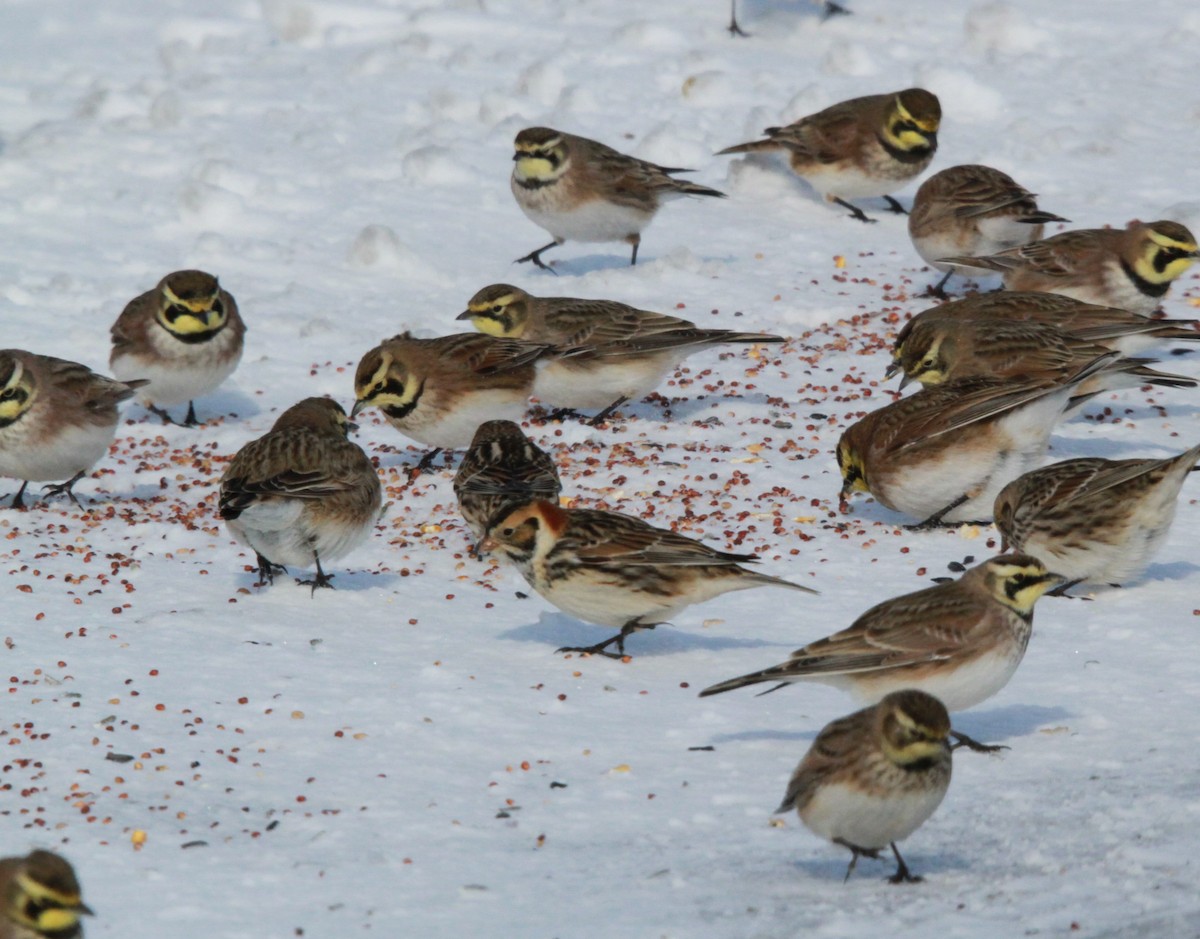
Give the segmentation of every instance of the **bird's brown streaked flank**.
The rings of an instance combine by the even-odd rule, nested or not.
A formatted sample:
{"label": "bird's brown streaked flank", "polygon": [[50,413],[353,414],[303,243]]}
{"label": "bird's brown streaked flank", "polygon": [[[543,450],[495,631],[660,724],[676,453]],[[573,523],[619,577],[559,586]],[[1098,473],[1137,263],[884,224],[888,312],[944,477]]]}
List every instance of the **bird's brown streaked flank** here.
{"label": "bird's brown streaked flank", "polygon": [[525,413],[534,382],[536,362],[554,353],[549,345],[512,339],[502,339],[476,333],[463,333],[431,339],[416,338],[406,332],[385,341],[365,354],[357,367],[354,382],[356,400],[350,415],[355,418],[366,407],[378,407],[392,426],[420,444],[433,448],[422,460],[419,469],[426,469],[440,450],[468,447],[479,425],[488,420],[518,420]]}
{"label": "bird's brown streaked flank", "polygon": [[493,523],[522,505],[534,500],[557,501],[562,488],[554,463],[550,456],[526,436],[518,424],[507,420],[491,420],[479,426],[454,478],[453,486],[461,512],[476,541],[484,538]]}
{"label": "bird's brown streaked flank", "polygon": [[786,152],[792,170],[815,188],[823,197],[850,210],[852,217],[865,222],[872,221],[852,200],[882,196],[896,213],[905,211],[890,195],[926,170],[937,148],[937,135],[941,118],[941,104],[934,94],[919,88],[846,100],[784,127],[768,127],[764,132],[768,138],[726,148],[717,155],[778,151]]}
{"label": "bird's brown streaked flank", "polygon": [[0,939],[83,939],[81,917],[94,914],[83,901],[80,886],[74,870],[69,862],[58,854],[38,849],[23,857],[0,858]]}
{"label": "bird's brown streaked flank", "polygon": [[1125,229],[1089,229],[1068,231],[1052,237],[984,257],[942,257],[944,263],[1000,272],[1006,288],[1019,291],[1040,291],[1058,293],[1088,303],[1111,306],[1146,315],[1153,313],[1166,295],[1172,283],[1200,257],[1195,236],[1184,226],[1174,221],[1162,220],[1149,223],[1135,222]]}
{"label": "bird's brown streaked flank", "polygon": [[1081,582],[1122,585],[1138,580],[1167,539],[1182,486],[1200,460],[1200,444],[1183,453],[1163,459],[1110,460],[1090,457],[1063,461],[1025,474],[1005,487],[996,498],[994,515],[1005,546],[1038,555],[1069,579],[1060,591]]}
{"label": "bird's brown streaked flank", "polygon": [[803,824],[815,834],[850,850],[852,856],[844,880],[848,880],[860,857],[879,859],[879,851],[890,847],[898,865],[890,883],[918,882],[901,856],[895,843],[908,837],[936,811],[948,789],[952,771],[951,722],[945,706],[937,698],[919,690],[909,689],[890,693],[877,704],[834,721],[822,729],[792,775],[777,814],[796,810]]}
{"label": "bird's brown streaked flank", "polygon": [[[618,658],[624,654],[624,639],[635,630],[653,628],[688,607],[732,591],[761,586],[779,586],[815,594],[810,588],[741,567],[742,563],[757,560],[756,556],[726,552],[627,515],[590,509],[564,509],[545,501],[536,501],[495,522],[479,547],[482,552],[496,553],[518,569],[531,587],[554,606],[583,621],[620,629],[616,636],[590,647],[558,649],[562,652],[582,652]],[[617,655],[605,650],[615,643]]]}
{"label": "bird's brown streaked flank", "polygon": [[0,474],[23,481],[11,504],[13,508],[24,508],[24,494],[29,481],[63,481],[44,488],[48,494],[65,494],[78,506],[72,487],[107,453],[115,435],[119,417],[118,405],[133,396],[145,380],[118,381],[96,373],[79,363],[15,349],[0,350]]}
{"label": "bird's brown streaked flank", "polygon": [[1056,327],[1077,339],[1095,343],[1130,357],[1160,344],[1175,341],[1200,341],[1200,321],[1180,319],[1154,319],[1122,309],[1085,303],[1056,293],[1021,291],[1001,291],[975,295],[940,305],[920,312],[900,329],[893,347],[893,363],[888,372],[889,376],[902,366],[901,359],[906,356],[908,339],[915,331],[926,329],[957,330],[969,322],[992,324],[1024,323]]}
{"label": "bird's brown streaked flank", "polygon": [[220,483],[219,514],[237,541],[255,550],[260,578],[269,583],[289,565],[316,568],[314,579],[298,581],[316,588],[333,586],[322,565],[342,558],[369,538],[380,513],[383,492],[376,469],[362,449],[346,438],[351,427],[341,406],[329,399],[313,397],[300,401],[282,413],[268,433],[242,447],[227,466]]}
{"label": "bird's brown streaked flank", "polygon": [[1107,352],[1062,381],[1044,376],[1020,380],[977,378],[933,385],[870,413],[844,431],[838,443],[837,458],[843,481],[840,495],[843,512],[848,510],[848,497],[855,491],[871,493],[882,505],[920,520],[913,530],[989,518],[995,496],[1003,486],[1032,467],[1044,455],[1054,425],[1070,407],[1087,398],[1077,390],[1085,381],[1113,366],[1118,354]]}
{"label": "bird's brown streaked flank", "polygon": [[148,385],[138,393],[140,402],[167,423],[173,422],[165,408],[185,403],[189,406],[183,424],[190,427],[197,423],[193,400],[217,389],[239,365],[243,350],[245,327],[233,297],[220,286],[215,276],[199,270],[180,270],[166,275],[155,288],[130,301],[111,328],[113,346],[109,364],[115,376],[121,380],[148,379]]}
{"label": "bird's brown streaked flank", "polygon": [[[1004,378],[1018,380],[1043,377],[1057,381],[1064,380],[1083,366],[1110,351],[1104,345],[1078,337],[1046,323],[992,319],[966,319],[939,318],[926,321],[906,331],[903,341],[897,344],[897,357],[887,370],[888,378],[898,370],[904,373],[900,388],[914,380],[928,386],[970,378]],[[1082,397],[1116,389],[1152,385],[1167,387],[1196,387],[1199,382],[1189,377],[1148,368],[1154,360],[1145,358],[1119,358],[1092,379],[1080,385],[1077,395]]]}
{"label": "bird's brown streaked flank", "polygon": [[909,236],[917,252],[926,263],[946,275],[927,292],[945,298],[944,287],[952,275],[971,269],[940,260],[951,255],[981,256],[988,255],[1042,239],[1046,223],[1070,220],[1038,208],[1035,196],[1002,171],[984,165],[964,164],[941,170],[922,183],[916,194],[908,221]]}
{"label": "bird's brown streaked flank", "polygon": [[554,241],[518,259],[516,263],[531,262],[542,269],[551,270],[540,258],[544,252],[569,240],[588,242],[622,241],[632,246],[631,265],[636,263],[642,232],[660,208],[663,201],[687,195],[724,197],[724,192],[673,177],[690,169],[665,167],[621,153],[597,141],[545,127],[529,127],[516,134],[510,187],[520,208],[530,220],[553,235]]}
{"label": "bird's brown streaked flank", "polygon": [[770,334],[701,328],[689,320],[644,310],[614,301],[556,297],[537,297],[509,284],[492,284],[477,292],[457,319],[470,321],[481,333],[549,344],[562,354],[538,369],[532,394],[544,403],[568,410],[602,408],[591,421],[598,424],[628,400],[638,400],[653,391],[684,357],[705,348],[726,344],[764,344],[785,342],[783,337]]}
{"label": "bird's brown streaked flank", "polygon": [[847,628],[795,651],[786,662],[712,685],[699,693],[704,697],[763,682],[777,682],[772,691],[796,681],[816,681],[844,689],[865,702],[875,702],[902,688],[916,688],[938,697],[951,712],[968,709],[997,693],[1009,682],[1023,658],[1032,630],[1034,604],[1043,594],[1065,583],[1066,577],[1049,571],[1039,559],[1019,553],[996,556],[974,567],[955,580],[890,599],[867,610]]}

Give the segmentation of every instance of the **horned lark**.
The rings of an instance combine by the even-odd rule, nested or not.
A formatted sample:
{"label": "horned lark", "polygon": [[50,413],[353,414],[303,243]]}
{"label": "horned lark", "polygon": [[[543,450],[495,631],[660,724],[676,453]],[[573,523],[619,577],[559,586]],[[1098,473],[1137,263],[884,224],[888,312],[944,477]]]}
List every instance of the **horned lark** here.
{"label": "horned lark", "polygon": [[893,365],[888,375],[901,366],[900,359],[906,356],[909,337],[919,330],[937,328],[956,330],[968,322],[999,323],[1018,322],[1053,326],[1079,339],[1096,343],[1126,356],[1132,356],[1162,342],[1178,340],[1200,341],[1200,321],[1177,319],[1153,319],[1118,308],[1092,305],[1059,294],[1022,291],[1003,291],[976,295],[944,304],[919,313],[900,330],[893,349]]}
{"label": "horned lark", "polygon": [[940,259],[945,263],[1001,272],[1007,289],[1057,293],[1090,303],[1121,308],[1146,315],[1155,311],[1174,281],[1200,257],[1195,237],[1185,226],[1172,221],[1157,221],[1149,223],[1134,223],[1124,230],[1101,229],[1071,231],[985,257],[948,257]]}
{"label": "horned lark", "polygon": [[946,275],[928,291],[935,296],[945,297],[944,288],[951,275],[968,269],[940,260],[951,255],[988,255],[1042,239],[1045,223],[1070,220],[1038,209],[1034,195],[1001,171],[982,165],[957,165],[934,174],[918,188],[908,222],[909,235],[915,248],[924,261]]}
{"label": "horned lark", "polygon": [[[619,657],[624,653],[624,639],[635,630],[653,628],[689,606],[733,591],[771,584],[815,594],[812,589],[741,567],[739,563],[756,560],[755,556],[722,551],[624,514],[584,509],[563,509],[547,501],[535,501],[514,511],[494,523],[478,550],[496,553],[516,567],[535,591],[561,610],[584,621],[621,629],[616,636],[590,647],[558,649]],[[605,651],[615,643],[619,654]]]}
{"label": "horned lark", "polygon": [[214,391],[236,368],[242,356],[245,328],[232,295],[220,287],[215,277],[199,270],[182,270],[166,275],[155,288],[130,301],[111,328],[113,347],[109,364],[115,376],[122,380],[144,378],[150,381],[138,400],[167,423],[173,422],[164,408],[188,402],[184,426],[197,424],[193,399]]}
{"label": "horned lark", "polygon": [[408,437],[434,449],[421,461],[425,468],[441,449],[460,449],[468,446],[481,422],[496,419],[518,420],[524,413],[534,384],[535,362],[551,353],[551,348],[544,344],[465,333],[430,339],[418,339],[405,332],[386,341],[363,355],[355,374],[355,402],[350,417],[371,406],[379,407],[389,422]]}
{"label": "horned lark", "polygon": [[285,565],[315,566],[316,578],[299,582],[317,587],[333,587],[321,564],[340,559],[369,538],[380,513],[382,490],[376,469],[361,448],[347,439],[350,426],[342,406],[329,399],[313,397],[302,400],[282,413],[268,433],[242,447],[227,466],[220,483],[219,514],[237,540],[255,550],[261,579],[271,583],[275,573],[285,573]]}
{"label": "horned lark", "polygon": [[890,846],[898,865],[890,883],[916,882],[922,879],[910,873],[896,846],[930,818],[948,791],[952,767],[951,726],[946,707],[935,697],[915,689],[894,692],[876,704],[825,725],[794,772],[776,815],[796,809],[802,822],[812,833],[851,850],[852,857],[843,880],[848,880],[860,856],[878,859],[880,851]]}
{"label": "horned lark", "polygon": [[916,529],[986,517],[999,490],[1042,458],[1054,424],[1068,407],[1078,402],[1077,389],[1084,381],[1110,367],[1117,354],[1108,352],[1061,381],[1040,376],[1019,380],[978,378],[933,385],[871,413],[845,430],[836,452],[843,479],[842,506],[853,491],[871,492],[886,507],[924,520],[912,528]]}
{"label": "horned lark", "polygon": [[778,682],[772,691],[796,681],[816,681],[839,687],[866,702],[875,702],[902,688],[916,688],[938,697],[951,712],[968,709],[997,693],[1008,683],[1023,657],[1030,637],[1035,602],[1045,593],[1067,581],[1063,575],[1048,572],[1042,562],[1027,555],[1009,554],[994,557],[968,570],[961,578],[887,600],[864,612],[850,627],[795,651],[787,662],[710,686],[699,694],[703,697],[762,682]]}
{"label": "horned lark", "polygon": [[23,480],[11,506],[24,509],[24,493],[29,481],[67,480],[44,488],[48,494],[65,494],[78,505],[72,487],[109,451],[119,419],[118,405],[134,395],[135,390],[146,383],[142,380],[122,382],[97,374],[81,364],[19,350],[0,350],[0,475]]}
{"label": "horned lark", "polygon": [[598,424],[628,400],[637,400],[654,390],[685,356],[709,346],[737,343],[746,344],[784,342],[783,336],[699,328],[689,320],[638,309],[615,301],[533,296],[508,284],[493,284],[477,292],[458,319],[470,321],[481,332],[496,336],[529,340],[552,345],[564,355],[539,369],[532,392],[539,400],[570,410],[581,408],[604,408],[591,421]]}
{"label": "horned lark", "polygon": [[0,939],[82,939],[83,931],[80,918],[85,915],[93,915],[92,910],[82,902],[80,886],[72,866],[61,856],[45,850],[36,850],[24,857],[0,858]]}
{"label": "horned lark", "polygon": [[636,264],[641,231],[648,225],[664,200],[690,195],[724,197],[724,193],[698,184],[673,178],[673,174],[691,170],[664,167],[629,156],[596,141],[544,127],[530,127],[519,132],[515,139],[514,167],[510,183],[516,202],[529,219],[553,235],[554,241],[516,260],[520,263],[531,261],[541,269],[551,269],[539,257],[546,251],[569,240],[588,242],[623,241],[632,246],[631,264]]}
{"label": "horned lark", "polygon": [[733,146],[720,151],[718,155],[780,150],[787,152],[792,169],[828,200],[851,210],[852,217],[864,222],[874,221],[848,200],[882,196],[894,212],[905,211],[890,195],[926,170],[936,150],[941,111],[937,97],[924,89],[912,88],[898,92],[857,98],[841,102],[785,127],[768,127],[764,132],[768,139]]}
{"label": "horned lark", "polygon": [[461,512],[476,540],[483,539],[492,523],[522,505],[534,500],[556,502],[562,487],[553,460],[524,434],[518,424],[507,420],[491,420],[480,425],[458,469],[453,485]]}
{"label": "horned lark", "polygon": [[[826,20],[838,15],[849,15],[851,11],[833,0],[811,0],[814,4],[822,7],[822,19]],[[744,31],[738,23],[736,11],[736,0],[731,0],[731,16],[730,23],[726,28],[732,37],[747,37],[751,34]]]}
{"label": "horned lark", "polygon": [[996,496],[995,519],[1006,546],[1038,555],[1071,580],[1067,587],[1080,582],[1127,584],[1141,576],[1166,539],[1175,514],[1177,498],[1188,475],[1200,461],[1200,445],[1179,455],[1161,460],[1111,460],[1092,458],[1067,460],[1027,473],[1008,485]]}
{"label": "horned lark", "polygon": [[[997,378],[1020,379],[1037,376],[1063,381],[1081,367],[1110,351],[1103,345],[1079,338],[1052,325],[1033,322],[990,320],[965,318],[960,320],[931,320],[908,331],[901,347],[899,357],[888,369],[888,376],[899,370],[904,371],[901,388],[913,379],[927,386],[968,378]],[[1078,395],[1087,396],[1109,390],[1150,384],[1168,387],[1197,387],[1197,381],[1185,376],[1162,372],[1146,367],[1153,360],[1141,358],[1122,358],[1079,387]]]}

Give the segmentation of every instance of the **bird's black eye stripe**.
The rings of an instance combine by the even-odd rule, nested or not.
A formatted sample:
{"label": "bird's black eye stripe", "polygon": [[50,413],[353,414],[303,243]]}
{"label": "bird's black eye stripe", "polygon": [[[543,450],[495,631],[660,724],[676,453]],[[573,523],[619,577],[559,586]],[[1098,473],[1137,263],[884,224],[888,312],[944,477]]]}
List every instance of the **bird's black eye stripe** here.
{"label": "bird's black eye stripe", "polygon": [[1156,271],[1160,273],[1164,272],[1167,266],[1176,261],[1188,256],[1192,253],[1176,247],[1166,247],[1159,250],[1155,255],[1153,264]]}
{"label": "bird's black eye stripe", "polygon": [[1010,599],[1015,599],[1017,594],[1029,587],[1042,582],[1044,578],[1039,575],[1031,574],[1019,574],[1009,578],[1006,587],[1006,592]]}
{"label": "bird's black eye stripe", "polygon": [[211,310],[218,315],[224,314],[225,310],[224,305],[220,299],[215,299],[211,306]]}

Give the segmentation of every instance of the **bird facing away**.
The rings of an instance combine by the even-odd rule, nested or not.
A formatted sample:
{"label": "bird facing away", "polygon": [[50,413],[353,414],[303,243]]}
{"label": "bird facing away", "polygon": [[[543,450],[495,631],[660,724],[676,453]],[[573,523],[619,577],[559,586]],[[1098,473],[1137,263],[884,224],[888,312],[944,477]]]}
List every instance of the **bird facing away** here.
{"label": "bird facing away", "polygon": [[937,810],[949,787],[952,767],[951,726],[947,709],[937,698],[919,690],[909,689],[890,693],[877,704],[834,721],[822,729],[792,775],[777,814],[796,809],[803,824],[815,834],[850,850],[852,857],[844,879],[848,880],[860,857],[879,858],[879,852],[890,846],[898,866],[889,881],[895,884],[922,880],[911,873],[895,845],[918,829]]}
{"label": "bird facing away", "polygon": [[[928,386],[969,378],[1005,378],[1017,380],[1043,376],[1053,380],[1064,380],[1080,368],[1111,350],[1098,343],[1081,339],[1053,325],[1024,321],[943,318],[927,321],[907,332],[898,358],[888,367],[887,376],[903,371],[902,388],[914,379]],[[1166,387],[1197,387],[1197,381],[1186,376],[1163,372],[1147,367],[1153,360],[1142,358],[1121,358],[1078,388],[1081,397],[1116,389],[1150,384]]]}
{"label": "bird facing away", "polygon": [[852,217],[864,222],[874,221],[850,200],[883,196],[893,211],[903,213],[903,208],[890,195],[924,172],[935,154],[942,109],[937,97],[924,89],[912,88],[901,91],[846,100],[786,126],[766,128],[766,139],[733,146],[720,151],[717,155],[778,151],[786,152],[792,170],[825,198],[850,210]]}
{"label": "bird facing away", "polygon": [[1109,460],[1097,458],[1069,459],[1025,474],[1002,489],[995,500],[995,519],[1005,546],[1040,556],[1070,580],[1061,590],[1081,582],[1127,584],[1140,578],[1165,541],[1175,515],[1178,497],[1184,483],[1200,459],[1200,445],[1181,454],[1164,459]]}
{"label": "bird facing away", "polygon": [[534,499],[557,502],[562,487],[553,460],[526,436],[518,424],[507,420],[491,420],[480,425],[459,467],[453,483],[460,510],[477,542],[484,538],[493,522]]}
{"label": "bird facing away", "polygon": [[870,413],[844,431],[836,451],[843,482],[841,493],[843,511],[853,491],[870,492],[883,506],[923,520],[909,528],[918,529],[987,518],[999,489],[1037,463],[1045,453],[1053,427],[1069,406],[1079,403],[1078,386],[1113,365],[1118,355],[1107,352],[1063,380],[1045,376],[1022,379],[977,378],[932,385]]}
{"label": "bird facing away", "polygon": [[909,355],[908,340],[916,331],[936,329],[939,333],[971,328],[968,322],[988,324],[979,328],[1020,323],[1054,327],[1082,341],[1092,342],[1127,356],[1132,356],[1160,344],[1173,341],[1200,341],[1200,321],[1179,319],[1154,319],[1119,308],[1099,306],[1054,293],[1022,291],[1002,291],[970,296],[925,310],[915,316],[899,331],[893,347],[893,364],[889,372],[893,373]]}
{"label": "bird facing away", "polygon": [[723,192],[676,178],[672,175],[691,170],[660,166],[619,152],[599,142],[545,127],[530,127],[519,132],[515,139],[514,167],[509,184],[518,205],[530,220],[553,235],[554,241],[518,259],[518,263],[531,262],[541,269],[550,270],[540,257],[546,251],[569,240],[585,242],[622,241],[632,246],[631,265],[636,263],[642,232],[665,201],[687,195],[725,197]]}
{"label": "bird facing away", "polygon": [[931,176],[918,188],[908,220],[909,238],[923,260],[946,275],[928,291],[931,295],[945,298],[944,288],[950,277],[967,269],[940,260],[951,255],[984,256],[1042,239],[1045,223],[1070,221],[1039,209],[1035,196],[1002,171],[984,165],[966,164],[949,167]]}
{"label": "bird facing away", "polygon": [[72,487],[107,453],[114,438],[119,418],[118,405],[134,395],[135,390],[146,383],[140,380],[118,381],[95,373],[82,364],[16,349],[0,350],[0,475],[23,480],[12,502],[12,508],[25,508],[23,496],[29,481],[66,480],[44,488],[48,494],[65,494],[78,506]]}
{"label": "bird facing away", "polygon": [[1000,272],[1008,290],[1055,292],[1088,303],[1116,307],[1145,315],[1153,314],[1174,281],[1200,257],[1195,237],[1186,227],[1176,222],[1163,220],[1149,223],[1133,223],[1124,230],[1106,229],[1074,230],[984,257],[942,257],[944,263]]}
{"label": "bird facing away", "polygon": [[57,854],[44,850],[35,850],[25,857],[11,857],[0,859],[0,939],[83,939],[83,930],[79,919],[85,915],[93,915],[92,910],[82,901],[80,885],[70,863]]}
{"label": "bird facing away", "polygon": [[863,613],[847,628],[796,650],[786,662],[712,685],[699,693],[704,697],[763,682],[778,682],[769,692],[796,681],[816,681],[844,689],[864,702],[876,702],[903,688],[917,688],[940,699],[951,712],[968,709],[997,693],[1008,683],[1023,658],[1031,634],[1034,605],[1042,595],[1066,582],[1065,576],[1049,572],[1037,558],[1020,554],[998,555],[970,569],[957,579],[884,601]]}
{"label": "bird facing away", "polygon": [[362,357],[355,374],[355,402],[350,417],[371,406],[380,408],[391,425],[411,439],[434,449],[423,458],[420,469],[427,468],[439,450],[467,448],[480,424],[489,420],[519,420],[525,412],[534,382],[536,362],[553,352],[549,345],[466,332],[433,339],[418,339],[406,332],[381,343]]}
{"label": "bird facing away", "polygon": [[[722,551],[628,515],[589,509],[564,509],[546,501],[535,501],[514,511],[493,524],[487,537],[478,545],[481,552],[496,553],[518,569],[531,588],[556,607],[580,620],[621,629],[616,636],[590,647],[558,649],[562,652],[584,652],[618,658],[624,654],[624,639],[635,630],[654,628],[685,608],[732,591],[770,585],[815,593],[812,589],[742,567],[740,563],[757,560],[755,556]],[[605,650],[616,643],[617,655]]]}
{"label": "bird facing away", "polygon": [[532,393],[541,401],[572,411],[581,408],[603,408],[591,421],[598,424],[628,400],[638,400],[653,391],[684,357],[705,348],[726,344],[780,343],[786,340],[779,336],[719,329],[702,329],[686,319],[638,309],[616,301],[534,296],[512,285],[494,284],[477,291],[458,320],[468,320],[482,333],[552,345],[562,356],[545,363],[537,372]]}
{"label": "bird facing away", "polygon": [[154,289],[131,300],[111,328],[113,345],[109,367],[119,380],[146,378],[149,382],[139,394],[139,401],[168,424],[173,421],[165,408],[188,402],[184,426],[197,425],[193,399],[211,393],[229,377],[239,364],[243,351],[245,327],[233,297],[219,285],[216,277],[199,270],[179,270],[165,276]]}
{"label": "bird facing away", "polygon": [[350,426],[342,406],[327,398],[309,397],[284,411],[267,434],[242,447],[226,468],[220,483],[219,514],[237,541],[255,550],[260,578],[269,583],[289,565],[315,567],[316,577],[299,582],[313,587],[333,587],[322,565],[344,557],[369,537],[380,513],[382,490],[376,469],[361,448],[347,439]]}

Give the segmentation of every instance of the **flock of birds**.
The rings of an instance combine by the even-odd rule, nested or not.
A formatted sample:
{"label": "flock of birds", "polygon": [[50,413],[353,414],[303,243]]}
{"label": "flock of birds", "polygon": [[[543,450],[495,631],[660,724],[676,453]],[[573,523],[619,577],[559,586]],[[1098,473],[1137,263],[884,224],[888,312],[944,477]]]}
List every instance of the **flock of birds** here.
{"label": "flock of birds", "polygon": [[[898,865],[893,881],[915,880],[895,847],[933,814],[949,786],[952,748],[990,749],[951,729],[949,713],[971,707],[1004,688],[1025,654],[1037,599],[1080,583],[1128,583],[1139,577],[1165,538],[1184,479],[1200,460],[1200,445],[1167,459],[1073,459],[1038,469],[1055,423],[1099,394],[1124,387],[1197,385],[1193,379],[1158,371],[1136,354],[1158,342],[1200,339],[1197,322],[1152,317],[1171,284],[1200,256],[1194,236],[1177,222],[1136,223],[1123,230],[1074,230],[1043,239],[1045,223],[1067,221],[1038,209],[1033,195],[995,168],[965,164],[940,171],[918,188],[908,228],[920,256],[945,274],[934,294],[957,272],[1000,271],[1008,290],[949,302],[917,315],[898,333],[890,372],[924,387],[847,427],[837,447],[844,503],[857,490],[916,520],[913,529],[994,518],[1007,552],[967,570],[960,578],[876,604],[846,629],[797,650],[786,662],[710,686],[703,696],[764,682],[824,681],[846,689],[870,705],[823,728],[792,778],[779,811],[794,809],[812,831],[851,850],[851,864],[891,847]],[[341,558],[369,537],[380,513],[383,490],[372,459],[348,438],[356,414],[373,406],[400,432],[430,449],[417,472],[441,449],[467,449],[453,485],[477,550],[513,565],[541,597],[575,617],[618,630],[603,643],[558,651],[624,657],[626,638],[722,593],[761,586],[814,590],[746,567],[755,556],[722,551],[626,514],[563,506],[555,461],[526,437],[518,423],[532,396],[566,414],[593,409],[592,424],[653,390],[688,354],[714,345],[779,343],[781,336],[714,329],[613,301],[536,296],[498,283],[478,291],[460,316],[478,331],[425,340],[402,333],[368,351],[357,366],[351,413],[329,398],[307,398],[284,411],[267,434],[245,445],[229,462],[220,481],[218,511],[234,538],[254,551],[265,583],[290,566],[313,568],[312,589],[332,586],[323,565]],[[186,402],[185,425],[197,422],[193,403],[231,375],[242,354],[244,326],[233,297],[208,272],[173,272],[129,303],[112,328],[111,379],[75,363],[19,350],[0,351],[0,473],[23,481],[12,505],[20,509],[30,480],[75,500],[73,487],[107,451],[115,435],[119,404],[133,396],[165,421]],[[721,192],[675,178],[684,170],[651,164],[584,137],[536,126],[516,135],[511,187],[518,206],[554,240],[519,259],[550,270],[540,256],[566,241],[625,242],[635,264],[641,235],[664,201],[683,195],[721,197]],[[936,95],[916,88],[845,101],[721,153],[783,152],[795,173],[859,221],[872,222],[856,202],[878,196],[903,213],[891,195],[929,167],[942,114]],[[81,935],[79,916],[88,913],[70,865],[52,853],[0,860],[0,939],[68,939]]]}

